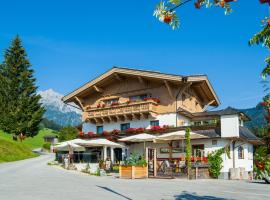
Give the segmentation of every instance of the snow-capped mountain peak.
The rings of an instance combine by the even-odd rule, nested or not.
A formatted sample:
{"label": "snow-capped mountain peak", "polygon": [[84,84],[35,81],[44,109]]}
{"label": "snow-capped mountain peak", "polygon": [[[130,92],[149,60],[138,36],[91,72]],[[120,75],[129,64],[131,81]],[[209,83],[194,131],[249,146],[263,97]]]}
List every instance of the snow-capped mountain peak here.
{"label": "snow-capped mountain peak", "polygon": [[77,114],[81,114],[81,112],[80,110],[68,105],[63,103],[62,99],[64,95],[61,94],[57,92],[52,89],[48,89],[48,90],[38,92],[38,94],[43,98],[39,101],[45,106],[51,106],[55,107],[60,111],[64,113],[72,112],[76,112]]}
{"label": "snow-capped mountain peak", "polygon": [[[55,122],[56,123],[62,126],[72,125],[73,126],[77,125],[81,123],[81,112],[80,110],[68,105],[63,103],[62,99],[63,95],[57,92],[56,93],[53,89],[49,89],[47,90],[38,92],[38,93],[41,97],[40,104],[41,102],[46,111],[44,115],[44,117]],[[73,105],[77,107],[74,103]]]}

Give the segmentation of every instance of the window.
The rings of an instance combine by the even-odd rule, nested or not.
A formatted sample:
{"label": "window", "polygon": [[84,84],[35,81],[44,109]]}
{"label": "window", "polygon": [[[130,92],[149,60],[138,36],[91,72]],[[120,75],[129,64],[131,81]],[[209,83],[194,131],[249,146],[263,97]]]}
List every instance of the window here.
{"label": "window", "polygon": [[131,102],[137,101],[141,101],[145,99],[146,97],[147,99],[147,95],[145,94],[140,95],[130,96],[129,99]]}
{"label": "window", "polygon": [[130,123],[124,123],[126,124],[121,124],[120,126],[120,130],[123,131],[124,131],[130,128]]}
{"label": "window", "polygon": [[239,146],[238,149],[238,159],[244,159],[244,148],[241,146]]}
{"label": "window", "polygon": [[217,140],[212,140],[212,145],[215,146],[217,145]]}
{"label": "window", "polygon": [[155,121],[150,121],[150,125],[151,127],[155,126],[159,126],[159,120],[153,120]]}
{"label": "window", "polygon": [[118,103],[119,98],[118,100],[118,98],[116,98],[112,99],[104,100],[105,105],[109,106],[114,103]]}
{"label": "window", "polygon": [[192,145],[192,155],[198,157],[202,157],[204,153],[204,144],[198,144],[196,145]]}
{"label": "window", "polygon": [[103,132],[103,126],[97,126],[96,134],[97,133],[98,134],[102,134]]}

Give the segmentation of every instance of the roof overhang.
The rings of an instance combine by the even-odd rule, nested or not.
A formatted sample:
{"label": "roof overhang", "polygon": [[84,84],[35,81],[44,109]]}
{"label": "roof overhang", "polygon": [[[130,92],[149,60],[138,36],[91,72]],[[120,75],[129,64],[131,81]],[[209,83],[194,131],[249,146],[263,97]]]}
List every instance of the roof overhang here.
{"label": "roof overhang", "polygon": [[[97,88],[97,84],[98,85],[102,82],[106,81],[110,77],[112,76],[116,78],[119,76],[123,75],[127,76],[136,76],[144,78],[149,78],[159,80],[165,80],[174,83],[179,83],[183,82],[183,80],[184,76],[169,74],[162,73],[154,71],[141,70],[126,68],[114,67],[109,70],[98,77],[88,82],[72,92],[63,97],[62,99],[65,103],[72,102],[76,102],[76,97],[81,95],[91,88]],[[200,90],[202,90],[206,93],[208,94],[208,98],[215,101],[210,105],[215,106],[219,106],[220,102],[211,84],[206,75],[195,75],[193,76],[188,76],[186,77],[188,82],[192,82],[192,84]]]}

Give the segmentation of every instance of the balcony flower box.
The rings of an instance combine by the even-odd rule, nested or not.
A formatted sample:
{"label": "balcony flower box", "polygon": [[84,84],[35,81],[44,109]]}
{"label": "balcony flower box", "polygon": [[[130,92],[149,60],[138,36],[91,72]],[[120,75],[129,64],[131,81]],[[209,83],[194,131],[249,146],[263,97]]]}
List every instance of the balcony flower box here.
{"label": "balcony flower box", "polygon": [[119,166],[119,172],[120,178],[127,179],[139,179],[148,178],[148,170],[147,166]]}
{"label": "balcony flower box", "polygon": [[116,135],[120,133],[120,130],[116,129],[115,128],[112,132],[111,130],[111,134]]}
{"label": "balcony flower box", "polygon": [[138,133],[143,133],[145,130],[146,129],[141,127],[139,128],[127,128],[129,129],[125,130],[125,133],[129,134]]}
{"label": "balcony flower box", "polygon": [[157,103],[160,103],[160,99],[159,98],[147,97],[149,98],[144,98],[144,101],[153,101]]}
{"label": "balcony flower box", "polygon": [[89,132],[87,133],[89,137],[90,136],[94,135],[94,132]]}
{"label": "balcony flower box", "polygon": [[110,107],[111,105],[111,107],[119,105],[119,103],[117,102],[112,102],[114,103],[111,103]]}
{"label": "balcony flower box", "polygon": [[103,131],[102,135],[105,136],[110,136],[111,134],[111,133],[107,131]]}

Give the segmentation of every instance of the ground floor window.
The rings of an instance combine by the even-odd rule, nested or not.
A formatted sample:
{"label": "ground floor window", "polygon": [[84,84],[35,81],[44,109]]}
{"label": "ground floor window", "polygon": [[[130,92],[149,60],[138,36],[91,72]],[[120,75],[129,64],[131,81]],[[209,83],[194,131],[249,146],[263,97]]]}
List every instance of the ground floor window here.
{"label": "ground floor window", "polygon": [[155,126],[159,126],[159,120],[153,120],[155,121],[150,121],[150,125],[151,127]]}
{"label": "ground floor window", "polygon": [[244,159],[244,148],[241,146],[239,146],[238,149],[238,159]]}
{"label": "ground floor window", "polygon": [[97,133],[98,134],[102,134],[103,132],[103,126],[97,126],[96,134]]}
{"label": "ground floor window", "polygon": [[125,123],[120,125],[120,130],[123,131],[124,131],[130,128],[130,123]]}
{"label": "ground floor window", "polygon": [[194,144],[196,145],[192,145],[192,155],[198,157],[202,157],[203,155],[204,148],[204,144]]}

